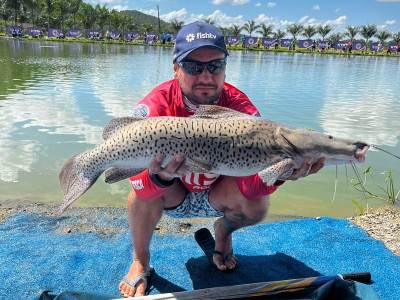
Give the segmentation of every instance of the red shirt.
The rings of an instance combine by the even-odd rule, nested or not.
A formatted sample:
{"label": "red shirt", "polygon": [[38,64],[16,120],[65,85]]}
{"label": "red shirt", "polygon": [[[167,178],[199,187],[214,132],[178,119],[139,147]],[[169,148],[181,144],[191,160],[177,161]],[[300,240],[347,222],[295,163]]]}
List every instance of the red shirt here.
{"label": "red shirt", "polygon": [[[149,94],[138,103],[133,112],[133,116],[150,117],[166,116],[185,117],[189,117],[195,113],[185,104],[179,82],[174,79],[161,84],[153,89]],[[230,108],[237,111],[251,115],[260,116],[258,111],[245,94],[238,89],[225,82],[218,101],[215,105]],[[241,177],[237,177],[239,188],[244,195],[250,199],[258,199],[263,195],[272,193],[276,190],[276,186],[268,187],[263,183],[257,174],[251,176]],[[220,175],[212,173],[204,174],[191,173],[181,178],[181,179],[186,188],[192,192],[200,192],[210,188],[213,183],[217,180]]]}

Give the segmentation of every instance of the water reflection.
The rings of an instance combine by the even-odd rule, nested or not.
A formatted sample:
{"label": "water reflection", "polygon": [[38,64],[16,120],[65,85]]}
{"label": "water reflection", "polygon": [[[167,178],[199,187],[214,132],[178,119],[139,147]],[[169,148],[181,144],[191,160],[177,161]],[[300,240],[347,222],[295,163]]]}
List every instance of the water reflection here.
{"label": "water reflection", "polygon": [[[61,194],[57,181],[58,171],[67,158],[100,142],[103,128],[111,118],[130,115],[134,105],[157,85],[172,78],[172,48],[137,46],[47,42],[43,43],[13,40],[0,40],[0,60],[3,69],[0,89],[0,193],[12,201],[22,198],[21,194],[42,199],[47,195],[59,201]],[[395,85],[388,84],[388,77],[393,82],[400,82],[399,60],[390,58],[329,56],[236,51],[231,51],[228,64],[227,81],[245,92],[259,109],[263,117],[290,125],[309,128],[341,137],[361,140],[369,143],[389,147],[399,153],[400,121],[400,100]],[[88,203],[106,204],[113,203],[114,199],[106,194],[117,194],[125,201],[127,190],[118,185],[107,186],[103,184]],[[303,181],[302,188],[316,190],[317,198],[328,192],[319,189],[329,180],[320,175],[317,187],[310,181]],[[377,165],[382,168],[400,172],[399,164],[375,155]],[[281,195],[288,199],[302,197],[297,186],[294,191],[282,190]],[[309,192],[303,196],[319,207],[327,207],[313,199]],[[19,195],[13,195],[15,190],[21,191]]]}

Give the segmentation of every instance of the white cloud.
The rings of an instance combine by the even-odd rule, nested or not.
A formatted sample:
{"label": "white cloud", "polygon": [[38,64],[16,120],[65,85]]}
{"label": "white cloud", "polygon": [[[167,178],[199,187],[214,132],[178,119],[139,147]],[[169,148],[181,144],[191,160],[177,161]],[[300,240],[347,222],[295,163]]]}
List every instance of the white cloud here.
{"label": "white cloud", "polygon": [[305,16],[301,18],[297,21],[300,23],[305,23],[309,17],[307,16]]}
{"label": "white cloud", "polygon": [[274,2],[268,2],[267,5],[268,8],[274,8],[277,4]]}
{"label": "white cloud", "polygon": [[126,6],[117,5],[111,8],[117,11],[129,10],[129,8],[130,7]]}
{"label": "white cloud", "polygon": [[336,13],[340,12],[341,9],[339,8],[337,8],[333,11]]}
{"label": "white cloud", "polygon": [[[182,10],[177,11],[173,11],[166,14],[160,15],[160,18],[165,21],[168,22],[172,21],[173,20],[185,20],[188,14],[185,8],[180,9]],[[157,16],[157,11],[155,11],[155,16]],[[200,20],[199,18],[198,20]]]}
{"label": "white cloud", "polygon": [[396,21],[394,20],[388,20],[383,24],[388,25],[395,25],[396,23]]}
{"label": "white cloud", "polygon": [[316,5],[312,7],[312,10],[320,10],[320,6],[318,5]]}
{"label": "white cloud", "polygon": [[257,7],[259,7],[263,5],[261,4],[263,3],[259,2],[254,5]]}

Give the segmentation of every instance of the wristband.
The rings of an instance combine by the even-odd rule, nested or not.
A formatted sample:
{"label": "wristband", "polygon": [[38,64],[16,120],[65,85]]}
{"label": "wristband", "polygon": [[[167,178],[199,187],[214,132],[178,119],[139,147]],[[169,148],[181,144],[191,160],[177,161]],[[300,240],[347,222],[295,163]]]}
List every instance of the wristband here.
{"label": "wristband", "polygon": [[172,186],[175,181],[175,178],[169,181],[166,181],[162,179],[156,174],[152,173],[149,169],[148,173],[150,180],[159,187],[164,188]]}
{"label": "wristband", "polygon": [[135,192],[138,197],[143,200],[150,200],[155,199],[160,197],[167,191],[167,187],[161,187],[159,186],[150,179],[149,171],[147,168],[147,170],[137,175],[133,176],[129,178],[131,185]]}
{"label": "wristband", "polygon": [[273,186],[267,186],[257,174],[249,176],[241,177],[237,177],[236,180],[240,191],[245,198],[249,200],[258,200],[263,197],[271,194],[276,191],[279,186],[285,182],[283,181],[277,180]]}

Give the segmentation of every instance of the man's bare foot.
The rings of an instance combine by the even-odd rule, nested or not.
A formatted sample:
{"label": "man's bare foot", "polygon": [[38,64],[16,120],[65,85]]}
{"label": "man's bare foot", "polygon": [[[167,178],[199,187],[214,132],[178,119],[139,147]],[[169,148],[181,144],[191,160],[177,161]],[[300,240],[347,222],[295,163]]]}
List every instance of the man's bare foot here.
{"label": "man's bare foot", "polygon": [[233,254],[232,243],[232,236],[230,232],[227,232],[223,226],[223,218],[219,218],[214,224],[215,240],[215,250],[223,254],[222,255],[216,254],[213,255],[213,260],[219,270],[224,271],[233,271],[236,266],[238,261],[237,257]]}
{"label": "man's bare foot", "polygon": [[[141,279],[137,282],[136,287],[130,284],[123,280],[120,282],[119,287],[120,292],[124,297],[145,296],[145,291],[147,287],[147,283],[148,277],[146,277]],[[139,276],[147,271],[151,268],[147,264],[145,267],[142,263],[137,260],[134,260],[127,275],[125,277],[128,281],[135,282]]]}

